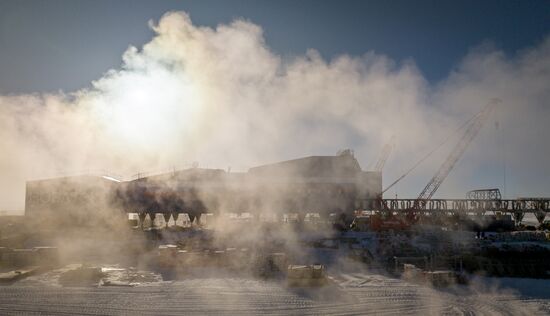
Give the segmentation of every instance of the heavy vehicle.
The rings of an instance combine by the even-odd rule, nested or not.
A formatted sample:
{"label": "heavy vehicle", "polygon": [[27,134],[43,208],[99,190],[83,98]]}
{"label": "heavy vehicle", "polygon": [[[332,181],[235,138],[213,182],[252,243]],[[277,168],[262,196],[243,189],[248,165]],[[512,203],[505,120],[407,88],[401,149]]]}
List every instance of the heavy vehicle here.
{"label": "heavy vehicle", "polygon": [[320,264],[315,264],[311,265],[289,265],[287,271],[287,285],[290,287],[317,287],[324,286],[328,284],[328,279],[326,275],[325,266]]}

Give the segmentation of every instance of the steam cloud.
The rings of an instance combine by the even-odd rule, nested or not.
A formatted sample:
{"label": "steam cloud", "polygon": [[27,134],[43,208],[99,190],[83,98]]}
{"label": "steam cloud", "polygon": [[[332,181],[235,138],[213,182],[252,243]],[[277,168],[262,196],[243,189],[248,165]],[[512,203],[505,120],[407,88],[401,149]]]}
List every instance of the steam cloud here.
{"label": "steam cloud", "polygon": [[[385,169],[385,182],[391,181],[466,119],[478,111],[490,98],[498,97],[504,101],[497,112],[499,131],[481,133],[440,191],[441,195],[463,197],[465,189],[502,185],[500,166],[507,162],[509,195],[548,195],[550,166],[547,162],[550,128],[548,124],[550,92],[550,38],[510,58],[487,43],[473,49],[454,69],[447,78],[434,85],[427,82],[412,60],[398,63],[385,56],[369,52],[360,57],[343,55],[326,62],[315,49],[293,59],[284,59],[271,51],[264,40],[261,27],[242,19],[212,28],[195,26],[185,12],[168,12],[156,24],[150,23],[157,35],[140,49],[131,47],[125,52],[121,69],[108,71],[103,77],[92,83],[92,88],[66,93],[0,96],[0,209],[23,209],[25,180],[99,169],[128,176],[143,171],[180,167],[197,160],[203,166],[244,170],[253,165],[308,155],[330,155],[342,148],[353,148],[364,169],[375,158],[383,145],[393,134],[397,136],[397,145]],[[398,187],[400,194],[415,197],[448,152],[443,151]]]}

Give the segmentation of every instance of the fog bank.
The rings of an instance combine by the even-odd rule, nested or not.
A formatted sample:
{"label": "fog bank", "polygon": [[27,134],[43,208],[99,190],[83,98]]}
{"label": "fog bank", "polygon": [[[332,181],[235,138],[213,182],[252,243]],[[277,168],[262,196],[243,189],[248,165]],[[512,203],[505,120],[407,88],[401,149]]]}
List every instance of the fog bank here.
{"label": "fog bank", "polygon": [[[359,56],[344,55],[325,61],[314,48],[299,56],[288,59],[275,54],[266,43],[260,26],[243,19],[211,28],[194,25],[186,12],[168,12],[159,21],[149,23],[157,35],[141,48],[130,46],[123,56],[121,68],[109,70],[88,89],[46,94],[0,95],[0,209],[24,209],[25,180],[100,170],[130,178],[135,173],[188,167],[196,161],[200,166],[245,170],[254,165],[309,155],[332,155],[341,148],[353,148],[364,169],[375,160],[386,141],[395,134],[396,146],[385,168],[384,180],[387,185],[495,96],[504,101],[478,136],[439,191],[439,196],[463,197],[466,190],[484,187],[502,187],[505,168],[507,197],[549,195],[550,166],[547,162],[550,108],[550,38],[513,56],[507,56],[488,42],[473,48],[443,81],[433,84],[427,82],[413,60],[397,61],[371,51]],[[388,194],[415,198],[451,149],[447,145]]]}

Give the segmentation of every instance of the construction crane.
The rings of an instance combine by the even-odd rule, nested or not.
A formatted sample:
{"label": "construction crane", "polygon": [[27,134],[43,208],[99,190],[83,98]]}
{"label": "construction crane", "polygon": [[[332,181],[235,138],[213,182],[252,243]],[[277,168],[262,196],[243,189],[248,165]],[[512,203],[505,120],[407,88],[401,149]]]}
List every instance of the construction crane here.
{"label": "construction crane", "polygon": [[375,165],[374,171],[379,172],[381,172],[394,146],[395,140],[395,136],[392,136],[388,142],[384,146],[377,161]]}
{"label": "construction crane", "polygon": [[477,114],[472,119],[462,137],[450,154],[423,190],[418,197],[418,200],[430,200],[448,175],[467,148],[468,146],[476,136],[493,110],[500,101],[497,99],[493,99]]}
{"label": "construction crane", "polygon": [[[455,132],[456,133],[465,128],[467,129],[461,140],[451,154],[440,168],[438,172],[422,192],[419,198],[420,200],[424,196],[428,196],[423,194],[432,188],[431,190],[430,199],[462,154],[471,140],[475,137],[492,110],[501,101],[498,99],[493,99],[479,112],[461,125]],[[380,197],[387,191],[399,182],[409,174],[441,147],[450,140],[451,136],[450,135],[424,156],[405,172],[381,192]],[[446,169],[450,166],[450,169]]]}

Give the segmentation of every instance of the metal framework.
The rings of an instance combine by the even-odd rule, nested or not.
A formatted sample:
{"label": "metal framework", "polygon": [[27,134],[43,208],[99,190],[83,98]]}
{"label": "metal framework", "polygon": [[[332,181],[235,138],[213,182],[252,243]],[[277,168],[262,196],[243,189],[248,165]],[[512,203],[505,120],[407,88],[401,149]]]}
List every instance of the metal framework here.
{"label": "metal framework", "polygon": [[417,199],[424,200],[430,200],[455,165],[484,124],[491,112],[500,101],[498,99],[494,99],[485,106],[472,120],[459,142],[454,148],[454,149],[419,195]]}
{"label": "metal framework", "polygon": [[533,213],[539,222],[543,222],[547,212],[550,212],[550,198],[523,198],[521,199],[498,200],[476,199],[433,199],[429,200],[407,199],[369,199],[363,200],[364,204],[368,209],[376,211],[388,211],[403,214],[415,213],[434,214],[473,214],[482,215],[488,212],[498,212],[511,214],[520,221],[525,213]]}
{"label": "metal framework", "polygon": [[474,190],[470,191],[466,194],[467,199],[478,200],[501,200],[502,198],[500,191],[497,187],[496,189],[486,189]]}
{"label": "metal framework", "polygon": [[389,141],[389,142],[385,144],[383,148],[379,158],[376,163],[374,170],[374,171],[381,172],[394,146],[395,138],[396,137],[392,136]]}

